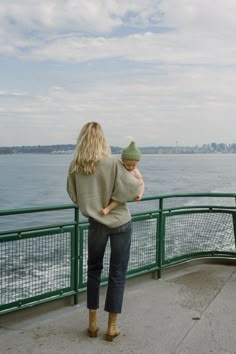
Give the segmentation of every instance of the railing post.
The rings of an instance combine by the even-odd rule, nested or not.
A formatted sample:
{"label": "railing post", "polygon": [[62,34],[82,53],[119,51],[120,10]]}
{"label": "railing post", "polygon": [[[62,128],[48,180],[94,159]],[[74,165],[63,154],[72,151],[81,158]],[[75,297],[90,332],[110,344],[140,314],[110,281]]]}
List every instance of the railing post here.
{"label": "railing post", "polygon": [[77,305],[78,303],[78,295],[79,277],[79,208],[77,207],[75,207],[74,212],[75,228],[75,253],[74,274],[74,283],[75,291],[74,300],[74,304]]}
{"label": "railing post", "polygon": [[159,268],[157,274],[159,280],[161,277],[162,261],[162,257],[163,249],[162,251],[163,243],[163,237],[162,233],[163,227],[163,198],[160,198],[159,201],[159,220],[157,233],[158,237],[158,242],[156,242],[157,248],[158,260],[158,264]]}
{"label": "railing post", "polygon": [[[236,249],[236,212],[234,212],[232,213],[233,225],[234,233],[235,247]],[[235,205],[236,203],[236,197],[234,198],[235,200]]]}
{"label": "railing post", "polygon": [[232,215],[233,223],[234,235],[235,247],[236,249],[236,212],[233,212]]}

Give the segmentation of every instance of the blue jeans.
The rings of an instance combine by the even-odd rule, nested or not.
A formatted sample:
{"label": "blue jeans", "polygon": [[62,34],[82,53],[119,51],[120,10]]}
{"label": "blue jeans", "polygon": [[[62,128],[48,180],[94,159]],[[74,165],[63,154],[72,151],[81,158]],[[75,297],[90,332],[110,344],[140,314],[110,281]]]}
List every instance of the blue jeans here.
{"label": "blue jeans", "polygon": [[105,311],[113,313],[121,313],[124,291],[125,281],[130,252],[132,226],[131,222],[129,222],[116,228],[110,228],[98,222],[91,218],[89,218],[88,243],[88,270],[87,277],[88,275],[87,284],[87,307],[90,309],[97,309],[99,306],[99,297],[101,273],[103,268],[103,258],[108,240],[110,237],[110,246],[111,250],[109,270],[108,286],[106,296],[105,307]]}

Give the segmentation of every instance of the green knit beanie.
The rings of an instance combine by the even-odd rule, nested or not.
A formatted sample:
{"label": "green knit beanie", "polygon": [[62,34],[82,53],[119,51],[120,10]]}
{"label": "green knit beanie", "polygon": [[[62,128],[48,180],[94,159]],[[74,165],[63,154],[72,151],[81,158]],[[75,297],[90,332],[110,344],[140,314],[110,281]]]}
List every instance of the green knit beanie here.
{"label": "green knit beanie", "polygon": [[121,157],[123,160],[132,160],[139,161],[141,158],[141,153],[140,149],[135,146],[135,142],[133,140],[128,147],[122,150],[122,154]]}

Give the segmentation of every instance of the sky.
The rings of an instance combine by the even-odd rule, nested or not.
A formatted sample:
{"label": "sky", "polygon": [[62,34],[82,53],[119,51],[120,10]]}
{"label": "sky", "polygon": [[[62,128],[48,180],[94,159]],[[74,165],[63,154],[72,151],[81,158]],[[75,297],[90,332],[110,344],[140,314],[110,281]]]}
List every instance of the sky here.
{"label": "sky", "polygon": [[183,145],[191,146],[212,143],[236,143],[236,0],[39,0],[0,0],[0,146],[75,144],[81,127],[88,121],[96,121],[101,124],[110,145],[124,147],[128,142],[128,136],[132,136],[138,146]]}

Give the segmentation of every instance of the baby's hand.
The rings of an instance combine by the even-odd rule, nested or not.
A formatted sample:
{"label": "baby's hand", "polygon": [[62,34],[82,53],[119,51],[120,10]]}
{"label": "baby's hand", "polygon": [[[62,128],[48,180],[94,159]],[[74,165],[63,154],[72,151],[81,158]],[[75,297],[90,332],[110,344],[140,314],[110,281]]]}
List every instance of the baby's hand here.
{"label": "baby's hand", "polygon": [[136,201],[140,201],[142,199],[142,195],[137,195],[139,196],[136,196],[134,200]]}
{"label": "baby's hand", "polygon": [[131,171],[131,174],[139,180],[143,177],[141,175],[137,168],[135,168],[135,169]]}

